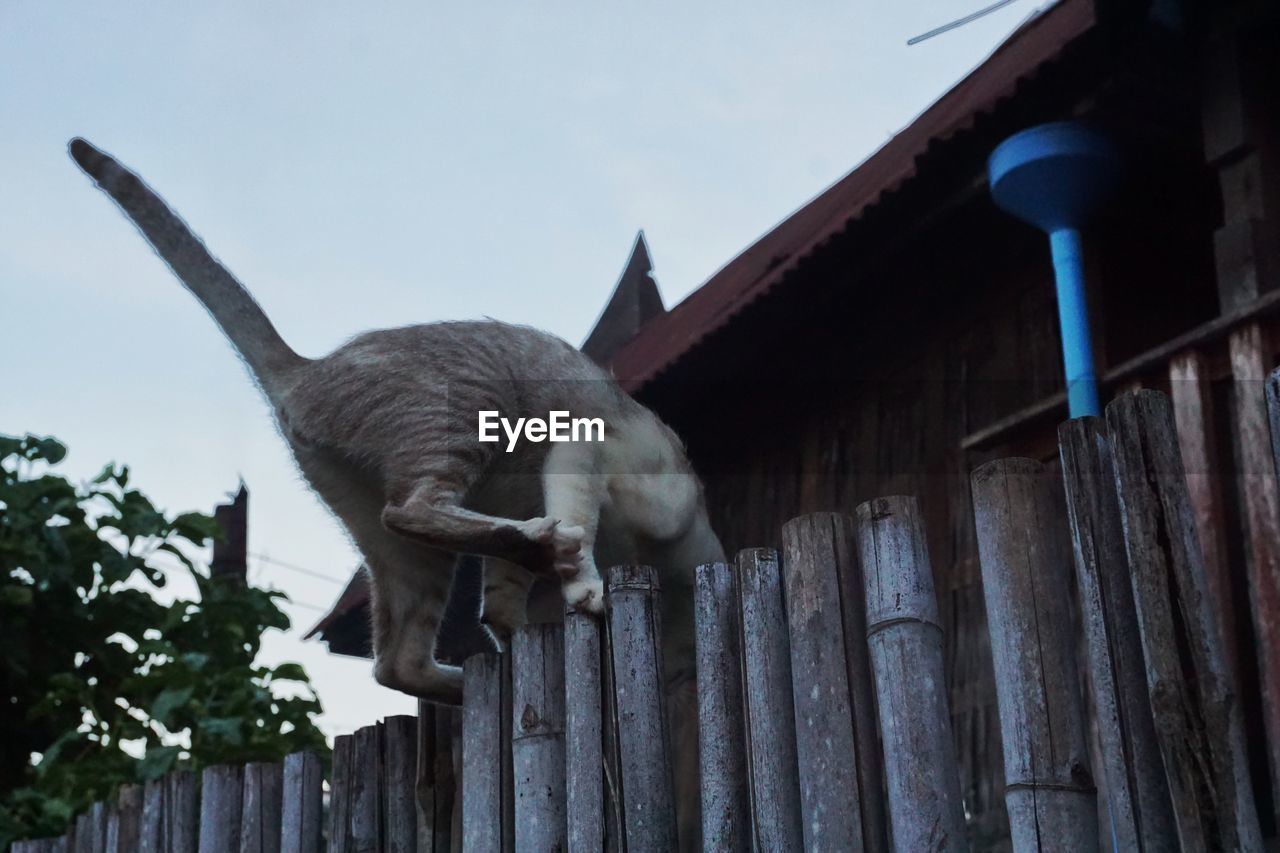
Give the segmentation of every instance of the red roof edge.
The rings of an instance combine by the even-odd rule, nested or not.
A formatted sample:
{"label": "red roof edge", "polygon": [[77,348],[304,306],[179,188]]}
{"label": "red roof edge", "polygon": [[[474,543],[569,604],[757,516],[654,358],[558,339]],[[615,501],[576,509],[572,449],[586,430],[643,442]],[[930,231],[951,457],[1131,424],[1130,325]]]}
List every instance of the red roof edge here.
{"label": "red roof edge", "polygon": [[611,360],[610,368],[626,390],[635,393],[673,365],[745,307],[778,284],[799,262],[881,199],[915,175],[916,161],[929,145],[970,127],[977,115],[991,111],[999,101],[1013,94],[1018,82],[1061,54],[1065,47],[1092,29],[1096,21],[1093,0],[1063,0],[1021,26],[978,66],[909,125],[855,169],[810,201],[733,259],[678,305],[648,322]]}

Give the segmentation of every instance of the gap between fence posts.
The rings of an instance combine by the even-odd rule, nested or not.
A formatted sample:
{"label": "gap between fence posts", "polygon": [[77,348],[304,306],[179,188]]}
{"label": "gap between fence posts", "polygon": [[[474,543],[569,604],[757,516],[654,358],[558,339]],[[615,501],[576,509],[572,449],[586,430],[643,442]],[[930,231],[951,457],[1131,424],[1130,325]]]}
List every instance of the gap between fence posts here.
{"label": "gap between fence posts", "polygon": [[1044,466],[1035,460],[1014,458],[993,461],[974,470],[971,479],[979,555],[995,670],[1006,778],[1006,804],[1015,851],[1073,850],[1082,852],[1099,850],[1096,791],[1089,769],[1089,751],[1074,654],[1075,644],[1070,625],[1069,556],[1063,552],[1053,526],[1059,522],[1052,500],[1050,477]]}
{"label": "gap between fence posts", "polygon": [[565,696],[565,761],[567,814],[573,817],[568,822],[567,853],[598,853],[605,849],[602,706],[601,648],[600,621],[591,615],[569,609],[564,618],[564,648],[563,683],[575,685]]}
{"label": "gap between fence posts", "polygon": [[960,789],[959,774],[946,695],[943,638],[925,536],[916,498],[897,496],[877,499],[857,506],[857,532],[866,603],[866,637],[874,670],[894,849],[905,851],[968,851]]}
{"label": "gap between fence posts", "polygon": [[677,848],[676,821],[670,757],[670,738],[665,707],[659,607],[659,585],[656,572],[649,566],[618,566],[608,571],[609,633],[618,727],[616,733],[620,757],[620,781],[623,822],[627,853],[663,853]]}
{"label": "gap between fence posts", "polygon": [[793,519],[783,526],[785,591],[805,851],[848,850],[885,851],[887,847],[881,761],[867,644],[863,582],[855,556],[854,525],[850,517],[832,513],[817,513]]}
{"label": "gap between fence posts", "polygon": [[514,788],[514,846],[517,853],[564,850],[567,845],[565,714],[564,628],[562,624],[533,624],[518,629],[512,639],[512,753]]}
{"label": "gap between fence posts", "polygon": [[1156,737],[1145,677],[1142,648],[1116,491],[1112,456],[1103,421],[1093,416],[1066,421],[1057,430],[1088,659],[1088,668],[1113,835],[1119,850],[1161,851],[1177,848],[1172,808]]}
{"label": "gap between fence posts", "polygon": [[470,656],[464,663],[464,692],[462,748],[463,848],[468,853],[500,853],[504,848],[505,823],[504,818],[502,713],[503,675],[502,655],[491,653]]}
{"label": "gap between fence posts", "polygon": [[776,552],[770,549],[749,549],[738,552],[737,562],[747,739],[754,843],[757,849],[787,853],[803,850],[802,814],[798,776],[795,723],[791,686],[791,667],[782,584]]}
{"label": "gap between fence posts", "polygon": [[742,678],[737,599],[733,571],[727,563],[711,563],[695,568],[695,638],[698,698],[700,771],[703,847],[711,853],[735,853],[750,850],[750,811],[748,795],[746,740],[743,712]]}
{"label": "gap between fence posts", "polygon": [[1140,625],[1149,695],[1181,845],[1185,849],[1261,850],[1261,840],[1244,751],[1241,716],[1214,615],[1168,398],[1157,391],[1141,391],[1121,396],[1105,407],[1136,612]]}

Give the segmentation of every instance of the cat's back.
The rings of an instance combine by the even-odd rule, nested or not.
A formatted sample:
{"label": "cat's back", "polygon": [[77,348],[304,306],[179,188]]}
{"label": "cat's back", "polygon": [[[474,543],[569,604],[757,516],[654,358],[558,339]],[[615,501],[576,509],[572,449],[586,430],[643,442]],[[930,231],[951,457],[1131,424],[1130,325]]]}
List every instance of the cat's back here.
{"label": "cat's back", "polygon": [[429,409],[473,420],[478,409],[514,411],[540,406],[577,408],[585,400],[608,407],[626,405],[629,401],[610,376],[575,348],[558,337],[536,329],[494,321],[461,321],[415,325],[360,334],[327,356],[309,363],[287,394],[286,408],[300,422],[324,424],[326,433],[355,439],[378,423],[391,430]]}

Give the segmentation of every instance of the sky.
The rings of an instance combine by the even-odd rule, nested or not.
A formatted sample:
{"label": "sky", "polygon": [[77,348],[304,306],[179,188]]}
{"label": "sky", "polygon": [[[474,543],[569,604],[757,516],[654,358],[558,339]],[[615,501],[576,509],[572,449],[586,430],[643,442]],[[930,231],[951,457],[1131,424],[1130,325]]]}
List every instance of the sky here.
{"label": "sky", "polygon": [[908,48],[906,39],[976,10],[983,0],[645,3],[641,4],[400,2],[57,2],[9,0],[0,5],[0,357],[5,367],[0,433],[55,435],[71,448],[62,470],[76,481],[91,478],[110,460],[131,465],[134,483],[166,510],[209,510],[245,480],[250,491],[250,579],[287,592],[293,629],[266,637],[262,660],[303,662],[326,709],[319,723],[330,737],[416,707],[413,700],[375,684],[369,662],[329,656],[321,643],[301,640],[360,560],[345,534],[300,479],[255,387],[210,319],[117,211],[68,160],[64,145],[77,134],[112,153],[160,192],[255,295],[292,347],[308,357],[325,354],[359,331],[411,323],[486,317],[531,324],[581,344],[617,280],[638,230],[644,229],[665,303],[671,307],[771,227],[874,152],[994,49],[1038,4],[1023,0],[958,30]]}

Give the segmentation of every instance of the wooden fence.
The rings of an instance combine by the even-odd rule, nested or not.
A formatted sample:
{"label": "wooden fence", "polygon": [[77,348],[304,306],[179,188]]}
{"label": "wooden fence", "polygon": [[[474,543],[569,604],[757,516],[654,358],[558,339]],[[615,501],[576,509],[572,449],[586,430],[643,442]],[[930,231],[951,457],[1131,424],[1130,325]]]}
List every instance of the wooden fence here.
{"label": "wooden fence", "polygon": [[[1182,461],[1171,402],[1158,391],[1137,391],[1111,402],[1105,417],[1070,420],[1059,431],[1061,476],[1040,461],[1016,458],[991,461],[972,472],[971,485],[1004,748],[1006,802],[1014,850],[1263,850],[1240,718]],[[62,840],[20,843],[16,851],[319,851],[323,822],[329,851],[669,851],[677,845],[671,739],[663,694],[658,575],[646,566],[623,566],[607,572],[608,620],[568,613],[563,624],[529,626],[516,633],[507,655],[479,655],[465,661],[462,713],[427,707],[419,718],[398,717],[336,740],[327,819],[322,821],[320,767],[314,755],[292,755],[281,766],[206,769],[201,780],[181,771],[92,808]],[[784,525],[782,552],[749,548],[728,564],[701,565],[694,583],[703,837],[706,850],[964,851],[968,845],[945,686],[942,632],[920,512],[913,497],[884,497],[861,504],[853,515],[809,514]],[[1280,462],[1280,372],[1268,395]],[[460,807],[453,794],[455,768],[460,768]]]}

